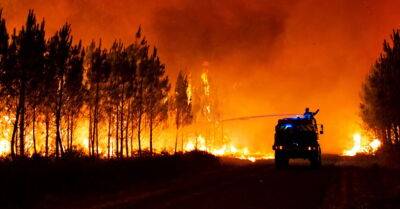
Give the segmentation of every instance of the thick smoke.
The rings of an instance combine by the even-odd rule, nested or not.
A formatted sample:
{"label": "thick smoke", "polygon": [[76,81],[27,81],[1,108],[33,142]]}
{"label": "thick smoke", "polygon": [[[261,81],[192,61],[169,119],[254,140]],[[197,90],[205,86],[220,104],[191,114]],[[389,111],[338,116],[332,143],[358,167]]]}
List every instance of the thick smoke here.
{"label": "thick smoke", "polygon": [[268,61],[269,56],[277,49],[277,44],[283,34],[285,29],[286,11],[270,2],[260,1],[244,1],[240,0],[226,1],[214,1],[208,0],[202,1],[190,0],[183,3],[178,7],[164,7],[160,8],[153,13],[151,20],[151,27],[157,36],[157,40],[164,46],[162,50],[169,52],[173,52],[171,58],[180,61],[179,65],[185,65],[190,66],[194,63],[205,61],[213,63],[219,63],[225,60],[233,54],[242,54],[247,61],[262,60]]}

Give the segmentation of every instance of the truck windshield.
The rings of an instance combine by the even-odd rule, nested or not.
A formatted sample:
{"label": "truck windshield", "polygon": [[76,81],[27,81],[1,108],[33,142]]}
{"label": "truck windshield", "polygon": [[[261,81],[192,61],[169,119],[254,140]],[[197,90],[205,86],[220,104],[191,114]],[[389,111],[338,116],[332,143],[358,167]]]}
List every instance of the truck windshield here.
{"label": "truck windshield", "polygon": [[304,132],[315,131],[315,127],[311,123],[303,124],[285,123],[284,124],[280,124],[277,128],[279,129],[276,131],[291,132]]}

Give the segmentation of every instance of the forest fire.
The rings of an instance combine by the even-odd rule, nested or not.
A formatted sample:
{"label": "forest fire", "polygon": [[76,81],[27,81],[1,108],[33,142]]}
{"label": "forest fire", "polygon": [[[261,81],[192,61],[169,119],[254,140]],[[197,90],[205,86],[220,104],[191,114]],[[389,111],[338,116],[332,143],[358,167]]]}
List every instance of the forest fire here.
{"label": "forest fire", "polygon": [[364,138],[360,133],[355,133],[353,136],[353,142],[354,144],[352,148],[348,150],[345,150],[343,153],[344,156],[354,156],[358,154],[373,154],[379,149],[381,145],[381,141],[377,139],[368,140],[365,136]]}
{"label": "forest fire", "polygon": [[296,0],[152,0],[0,0],[0,180],[0,209],[84,208],[154,208],[193,209],[226,208],[232,209],[253,208],[317,209],[324,208],[400,208],[400,83],[400,0],[334,0],[330,1]]}
{"label": "forest fire", "polygon": [[200,135],[194,139],[192,138],[188,141],[184,147],[184,149],[186,152],[195,150],[206,151],[216,156],[223,156],[232,157],[245,160],[250,160],[248,161],[255,162],[256,160],[267,159],[273,159],[273,155],[271,154],[265,154],[257,152],[256,153],[250,152],[248,148],[247,147],[239,148],[232,144],[225,144],[220,147],[207,147],[206,144],[206,139],[201,135]]}
{"label": "forest fire", "polygon": [[[53,154],[57,149],[69,149],[71,145],[91,154],[95,153],[112,157],[122,152],[127,155],[141,149],[166,150],[170,152],[182,151],[184,146],[196,147],[194,138],[204,136],[208,151],[218,153],[231,153],[238,149],[237,153],[254,152],[268,152],[273,139],[273,128],[275,121],[228,125],[223,131],[221,119],[233,115],[243,115],[264,112],[296,112],[307,105],[314,105],[327,111],[321,116],[331,126],[325,137],[338,139],[338,143],[321,142],[324,151],[341,154],[345,144],[347,133],[353,130],[337,131],[354,123],[357,118],[358,100],[347,101],[359,93],[355,91],[342,91],[360,85],[362,77],[353,70],[355,61],[365,75],[371,60],[360,59],[360,50],[367,50],[365,57],[374,57],[380,44],[372,45],[369,38],[385,36],[387,30],[375,31],[377,25],[369,26],[374,36],[362,36],[355,31],[363,39],[357,39],[357,45],[370,47],[360,49],[332,50],[332,42],[336,46],[347,46],[355,40],[344,30],[351,27],[327,28],[333,33],[332,40],[318,40],[318,37],[328,37],[323,34],[309,35],[327,24],[311,17],[311,13],[301,11],[293,16],[282,14],[293,9],[268,3],[259,8],[256,3],[239,2],[224,9],[224,2],[209,8],[210,2],[194,7],[190,6],[193,2],[163,3],[153,11],[155,5],[149,3],[138,20],[132,12],[122,13],[111,4],[107,7],[96,1],[65,3],[71,7],[55,18],[48,8],[33,0],[29,4],[11,3],[3,5],[4,30],[10,50],[23,49],[12,37],[11,33],[15,27],[18,36],[29,35],[18,32],[23,28],[27,28],[26,14],[29,8],[34,8],[35,25],[30,26],[34,31],[44,36],[36,44],[44,46],[27,61],[17,57],[15,61],[23,64],[33,60],[47,60],[50,52],[56,58],[57,44],[71,41],[68,62],[63,63],[67,69],[74,69],[78,75],[65,71],[49,79],[55,84],[61,86],[66,78],[62,91],[48,92],[28,91],[25,96],[24,113],[18,109],[20,89],[17,84],[23,79],[17,78],[11,82],[9,101],[10,107],[0,114],[10,117],[7,123],[2,124],[3,135],[0,139],[9,142],[10,146],[3,146],[3,150],[16,150],[18,156],[21,141],[26,141],[25,151],[32,155],[35,146],[38,153],[44,155],[46,148],[45,138],[48,138],[49,151]],[[193,122],[176,125],[174,103],[173,81],[181,68],[188,68],[188,86],[186,90],[186,103],[193,109]],[[144,60],[161,72],[155,79],[137,79],[140,69],[148,66],[134,66]],[[140,89],[144,80],[164,80],[168,79],[163,89],[155,89],[132,93],[130,89]],[[143,104],[155,92],[161,95],[164,106]],[[335,14],[342,10],[340,3],[313,12],[329,11]],[[94,18],[104,13],[104,7],[113,17],[104,22]],[[329,25],[343,25],[338,18],[328,18]],[[298,14],[303,18],[301,22],[309,24],[306,31],[295,18]],[[147,35],[140,29],[135,36],[131,27],[143,26]],[[353,20],[345,24],[366,25],[363,18],[354,24]],[[39,63],[44,69],[48,67],[59,68],[55,62],[50,65]],[[345,62],[331,62],[344,57],[343,52],[349,55]],[[338,68],[351,73],[335,74],[333,69]],[[336,105],[326,101],[333,97],[339,97]],[[338,115],[346,115],[346,120],[336,120]],[[101,29],[109,25],[114,25],[108,32]],[[242,19],[248,20],[252,23],[247,30],[243,30],[248,23]],[[125,20],[126,24],[118,25],[116,19]],[[309,8],[307,3],[300,3],[299,7]],[[84,22],[80,13],[88,14]],[[80,73],[80,62],[83,62],[84,70]],[[287,89],[298,89],[297,95]],[[299,37],[311,37],[306,40],[298,40]],[[102,39],[102,44],[90,41]],[[26,84],[37,82],[35,77]],[[42,98],[46,103],[31,98]],[[53,98],[62,98],[66,101],[57,101]],[[104,68],[111,74],[101,73]],[[302,86],[297,84],[299,80],[304,81]],[[93,10],[93,5],[103,5]],[[62,25],[66,20],[72,24]],[[40,28],[42,18],[46,20]],[[188,24],[190,20],[199,24]],[[52,85],[43,89],[54,89]],[[268,17],[260,20],[259,15]],[[26,53],[17,51],[10,54]],[[129,4],[131,9],[137,4]],[[70,12],[77,8],[80,12]],[[158,82],[153,84],[147,86],[157,86]],[[298,37],[291,34],[303,34]],[[206,13],[211,8],[212,14]],[[371,146],[378,146],[376,141]]]}
{"label": "forest fire", "polygon": [[[182,129],[187,132],[185,136],[180,136],[181,149],[175,147],[175,151],[172,144],[164,142],[173,135],[174,130],[170,128],[163,128],[163,135],[156,139],[153,146],[154,153],[167,152],[171,154],[177,151],[182,152],[188,152],[196,150],[205,151],[216,156],[225,156],[252,161],[253,162],[260,159],[269,159],[274,158],[272,154],[257,152],[253,152],[247,147],[239,147],[233,144],[229,139],[230,137],[223,132],[221,119],[215,105],[217,101],[206,69],[202,69],[205,70],[194,81],[189,77],[181,93],[186,93],[185,102],[189,107],[193,106],[197,108],[193,110],[195,120]],[[83,116],[89,115],[89,118],[85,117],[77,118],[75,124],[69,124],[69,120],[62,120],[60,126],[63,128],[60,133],[61,137],[61,148],[65,150],[71,149],[81,152],[86,155],[93,155],[95,152],[97,157],[106,158],[111,158],[118,157],[119,153],[127,157],[136,155],[139,148],[146,151],[150,149],[149,144],[148,130],[141,130],[142,135],[141,138],[142,143],[141,148],[137,146],[138,141],[134,134],[135,128],[125,129],[125,148],[120,152],[122,144],[118,144],[119,139],[118,135],[120,131],[117,125],[116,129],[110,129],[109,124],[100,121],[97,125],[97,133],[98,141],[94,141],[93,136],[92,114],[88,111],[87,107],[82,106],[80,111]],[[26,128],[25,155],[32,156],[33,154],[44,155],[55,152],[57,143],[50,139],[47,145],[44,140],[48,134],[46,128],[43,123],[38,123],[33,127],[31,122]],[[13,124],[16,119],[11,116],[5,115],[0,122],[3,132],[2,140],[0,142],[0,156],[5,156],[11,154],[11,148],[10,141]],[[54,128],[54,124],[51,124],[49,137],[52,138],[56,136],[51,128]],[[122,126],[127,126],[128,121],[122,121]],[[217,134],[217,129],[222,132]],[[169,97],[165,97],[166,102]],[[19,144],[15,144],[16,149]],[[162,137],[167,139],[160,140]]]}

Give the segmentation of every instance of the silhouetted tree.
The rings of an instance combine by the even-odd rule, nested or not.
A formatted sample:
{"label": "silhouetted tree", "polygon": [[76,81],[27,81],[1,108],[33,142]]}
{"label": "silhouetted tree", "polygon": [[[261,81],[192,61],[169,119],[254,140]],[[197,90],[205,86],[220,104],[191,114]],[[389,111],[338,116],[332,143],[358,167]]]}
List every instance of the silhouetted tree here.
{"label": "silhouetted tree", "polygon": [[115,109],[116,127],[115,125],[116,143],[116,157],[123,157],[124,129],[124,102],[125,98],[124,97],[125,92],[126,79],[128,75],[125,76],[125,72],[128,67],[127,59],[123,44],[119,40],[119,42],[115,41],[112,46],[109,53],[109,61],[111,65],[111,71],[110,84],[111,88],[110,94],[112,102],[113,101]]}
{"label": "silhouetted tree", "polygon": [[2,16],[2,9],[0,9],[0,67],[2,67],[1,70],[3,70],[7,56],[8,49],[9,45],[9,35],[6,26],[6,22],[4,18]]}
{"label": "silhouetted tree", "polygon": [[50,148],[49,143],[50,134],[51,130],[51,125],[55,122],[51,119],[56,115],[54,109],[56,108],[57,94],[58,86],[57,82],[56,73],[57,73],[55,60],[57,55],[56,54],[56,47],[54,42],[55,40],[50,39],[47,44],[47,52],[45,56],[46,59],[43,78],[42,93],[44,95],[42,98],[42,103],[40,107],[40,112],[44,115],[45,131],[45,156],[48,157]]}
{"label": "silhouetted tree", "polygon": [[[9,36],[6,25],[6,21],[5,20],[2,16],[2,9],[0,9],[0,72],[1,74],[0,75],[2,75],[6,74],[7,69],[6,69],[8,57],[9,45]],[[5,85],[1,85],[1,90],[2,90],[7,87]],[[0,84],[4,84],[3,82]],[[5,77],[0,77],[3,78]]]}
{"label": "silhouetted tree", "polygon": [[[50,156],[52,149],[56,157],[62,156],[65,148],[70,151],[74,146],[74,131],[78,120],[89,119],[89,140],[88,147],[90,156],[99,156],[99,143],[100,127],[107,118],[108,124],[107,137],[108,157],[111,157],[111,133],[115,134],[116,157],[133,156],[134,131],[137,131],[139,157],[142,153],[141,138],[144,122],[148,124],[150,131],[150,152],[153,153],[153,129],[166,120],[169,102],[167,97],[170,87],[168,78],[165,74],[165,67],[159,59],[156,48],[149,54],[149,45],[140,28],[136,34],[136,40],[125,47],[121,41],[116,41],[109,51],[101,47],[101,42],[97,45],[93,42],[84,50],[81,42],[74,44],[70,25],[66,23],[52,36],[46,41],[45,36],[44,20],[38,24],[34,12],[30,9],[25,25],[17,32],[15,28],[11,37],[8,33],[5,20],[0,9],[0,96],[1,100],[0,105],[1,111],[12,115],[11,153],[13,157],[17,155],[25,156],[26,151],[25,142],[26,133],[28,128],[32,130],[33,150],[35,154],[39,153],[38,140],[45,140],[45,156]],[[177,117],[177,129],[188,123],[191,107],[186,94],[187,84],[187,77],[180,74],[177,91],[176,109],[179,113]],[[45,135],[38,133],[37,128],[45,126]],[[54,136],[54,146],[48,139]],[[66,147],[63,146],[62,138],[66,139]]]}
{"label": "silhouetted tree", "polygon": [[137,120],[137,130],[138,148],[138,152],[140,158],[142,155],[141,137],[142,129],[143,117],[145,113],[145,100],[144,102],[146,96],[145,92],[147,83],[147,79],[146,77],[149,66],[150,61],[148,56],[149,46],[145,37],[142,37],[142,31],[140,27],[136,33],[136,38],[134,46],[136,51],[138,60],[136,74],[134,82],[135,82],[136,90],[134,95],[133,104],[134,112],[136,116]]}
{"label": "silhouetted tree", "polygon": [[40,43],[40,49],[41,53],[37,57],[37,63],[36,67],[29,71],[28,76],[29,77],[27,87],[27,112],[29,117],[26,119],[32,124],[32,137],[34,154],[37,155],[37,140],[36,131],[38,115],[40,114],[39,110],[45,100],[42,99],[47,95],[43,90],[45,83],[43,79],[45,75],[46,71],[45,66],[46,62],[45,57],[46,47],[44,38]]}
{"label": "silhouetted tree", "polygon": [[[9,45],[9,36],[6,25],[6,21],[2,16],[2,11],[0,8],[0,97],[4,100],[1,102],[2,108],[2,112],[9,112],[6,110],[15,109],[15,103],[13,100],[16,96],[14,91],[15,87],[13,85],[13,80],[11,76],[11,71],[15,64],[10,62],[13,60],[15,61],[15,43]],[[15,154],[14,140],[15,132],[10,141],[11,154],[13,158]],[[14,125],[17,126],[17,118],[14,122]],[[13,129],[16,130],[16,127]]]}
{"label": "silhouetted tree", "polygon": [[165,75],[165,65],[161,63],[157,53],[157,49],[155,47],[152,54],[149,59],[149,63],[148,68],[145,75],[146,85],[144,101],[145,103],[145,110],[149,125],[149,132],[150,136],[149,138],[150,156],[153,152],[153,132],[155,127],[160,123],[166,120],[168,115],[168,93],[170,86],[168,76]]}
{"label": "silhouetted tree", "polygon": [[[91,154],[94,155],[94,153],[99,154],[99,143],[98,139],[99,135],[99,130],[98,126],[102,112],[100,108],[101,103],[104,99],[105,85],[107,82],[110,75],[110,65],[107,59],[107,51],[101,48],[101,41],[98,47],[95,47],[95,43],[93,41],[89,49],[94,50],[88,54],[90,54],[89,58],[88,82],[89,83],[88,88],[89,102],[88,102],[90,118],[89,131],[90,135],[89,140],[91,147]],[[94,150],[96,147],[96,152]]]}
{"label": "silhouetted tree", "polygon": [[116,128],[115,126],[116,134],[116,156],[123,157],[124,148],[127,157],[129,154],[129,125],[133,123],[132,108],[132,102],[136,89],[135,85],[136,67],[136,61],[137,63],[136,54],[131,50],[135,50],[130,46],[126,49],[120,41],[116,41],[112,46],[109,53],[109,61],[111,65],[111,74],[109,82],[110,88],[109,95],[115,107]]}
{"label": "silhouetted tree", "polygon": [[372,68],[362,87],[361,115],[363,120],[369,128],[373,130],[382,140],[383,138],[385,144],[399,144],[400,112],[399,106],[400,102],[400,38],[399,31],[397,30],[393,32],[391,39],[391,44],[385,40],[383,44],[383,51]]}
{"label": "silhouetted tree", "polygon": [[175,148],[175,153],[177,152],[177,148],[179,131],[180,128],[191,123],[193,119],[192,108],[191,99],[188,94],[188,89],[189,85],[187,75],[182,71],[180,71],[177,78],[175,88],[174,102],[175,118],[176,131]]}
{"label": "silhouetted tree", "polygon": [[79,44],[72,47],[69,61],[69,65],[66,73],[65,80],[65,114],[67,117],[67,148],[71,151],[73,147],[73,142],[74,128],[76,124],[76,121],[84,102],[84,96],[86,93],[83,83],[83,65],[85,54],[80,41]]}
{"label": "silhouetted tree", "polygon": [[34,95],[37,89],[32,87],[37,85],[37,76],[43,71],[44,65],[45,43],[44,20],[38,25],[34,11],[30,9],[26,23],[14,40],[16,49],[16,64],[12,73],[16,75],[13,76],[17,85],[16,91],[18,92],[18,106],[16,109],[16,118],[19,118],[19,133],[20,137],[19,148],[19,153],[21,156],[25,156],[25,122],[27,101],[27,96]]}
{"label": "silhouetted tree", "polygon": [[67,143],[70,150],[72,147],[72,129],[75,116],[79,113],[83,100],[83,87],[82,83],[83,77],[83,59],[84,55],[80,41],[78,45],[73,45],[73,39],[71,35],[71,29],[70,25],[66,23],[49,41],[48,52],[48,63],[49,71],[53,70],[54,72],[50,74],[48,78],[51,82],[52,78],[56,86],[56,90],[54,93],[54,101],[50,97],[49,100],[54,102],[54,111],[56,131],[55,149],[55,153],[57,157],[63,154],[64,150],[62,145],[61,132],[63,116],[67,116]]}

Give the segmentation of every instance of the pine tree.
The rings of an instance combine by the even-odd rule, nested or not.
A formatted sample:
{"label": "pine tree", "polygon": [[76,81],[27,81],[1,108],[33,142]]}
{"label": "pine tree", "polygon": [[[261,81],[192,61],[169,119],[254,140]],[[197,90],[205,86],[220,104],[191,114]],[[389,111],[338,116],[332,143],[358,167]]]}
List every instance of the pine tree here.
{"label": "pine tree", "polygon": [[189,85],[187,75],[182,71],[180,71],[177,78],[175,88],[174,102],[175,116],[176,133],[175,146],[175,153],[177,152],[177,148],[179,131],[180,128],[191,123],[193,119],[192,108],[191,98],[189,98],[188,91]]}
{"label": "pine tree", "polygon": [[83,63],[85,54],[80,41],[79,44],[72,47],[68,67],[65,78],[65,113],[67,117],[67,146],[70,151],[73,149],[73,142],[74,128],[84,101],[84,96],[86,92],[83,83]]}
{"label": "pine tree", "polygon": [[48,46],[48,66],[50,74],[47,76],[51,85],[52,81],[56,88],[55,92],[48,92],[54,94],[54,99],[51,98],[51,94],[49,96],[49,101],[53,102],[56,129],[55,152],[57,158],[65,152],[62,144],[61,133],[62,123],[64,116],[67,116],[68,130],[67,129],[68,135],[67,140],[70,150],[72,147],[72,138],[71,121],[79,112],[80,108],[82,105],[82,98],[83,88],[82,84],[83,74],[83,60],[84,54],[82,50],[81,42],[77,45],[73,45],[73,38],[71,35],[71,28],[67,22],[50,40]]}
{"label": "pine tree", "polygon": [[26,111],[27,103],[27,97],[34,94],[37,88],[30,88],[38,85],[36,80],[38,75],[43,71],[44,66],[45,42],[44,21],[38,24],[33,10],[30,10],[27,19],[26,24],[15,38],[16,55],[15,76],[13,76],[18,86],[17,90],[18,94],[18,106],[16,110],[16,118],[19,118],[19,153],[21,156],[25,156],[25,122],[27,110]]}
{"label": "pine tree", "polygon": [[91,145],[89,152],[92,155],[96,154],[97,157],[99,153],[99,122],[103,112],[101,108],[101,104],[104,99],[105,85],[109,79],[111,68],[109,63],[107,59],[107,51],[101,47],[101,41],[98,47],[96,47],[93,41],[90,48],[89,46],[89,55],[88,59],[89,65],[89,69],[87,73],[88,81],[88,88],[89,102],[88,102],[90,118],[89,131],[89,145]]}
{"label": "pine tree", "polygon": [[[5,103],[1,103],[2,108],[1,108],[5,113],[6,105],[11,101],[7,100],[8,96],[11,92],[9,91],[10,89],[10,80],[8,76],[9,66],[9,59],[10,53],[9,36],[6,25],[6,21],[5,20],[2,16],[2,9],[0,9],[0,96],[2,100],[6,99]],[[11,146],[10,144],[11,150],[11,154],[14,158],[15,153],[14,146],[14,140],[12,139],[10,140]]]}
{"label": "pine tree", "polygon": [[9,48],[9,35],[6,26],[6,22],[4,18],[2,16],[2,9],[0,9],[0,68],[1,72],[4,72],[4,69],[7,57],[7,53]]}
{"label": "pine tree", "polygon": [[150,128],[149,133],[150,134],[149,138],[150,156],[153,152],[153,134],[154,128],[162,122],[166,120],[168,116],[168,93],[170,86],[168,76],[165,75],[165,65],[161,63],[157,53],[157,49],[155,47],[152,54],[149,59],[149,66],[147,71],[145,75],[145,95],[144,99],[145,105],[146,115],[148,119],[149,127]]}
{"label": "pine tree", "polygon": [[146,77],[150,62],[148,53],[149,49],[149,46],[145,37],[142,37],[142,30],[140,27],[136,33],[136,39],[134,45],[134,50],[137,55],[137,68],[134,82],[136,88],[133,100],[133,107],[137,120],[137,128],[138,150],[138,154],[140,158],[142,155],[141,134],[142,132],[143,119],[145,112],[145,100],[146,94],[145,94],[147,78]]}
{"label": "pine tree", "polygon": [[382,53],[373,66],[370,73],[363,84],[362,91],[361,105],[360,106],[362,118],[366,125],[385,141],[383,142],[387,145],[400,143],[399,131],[400,127],[400,113],[399,109],[400,101],[400,96],[398,93],[400,90],[400,35],[398,30],[394,30],[391,39],[391,43],[389,43],[385,40],[383,44],[383,51]]}

